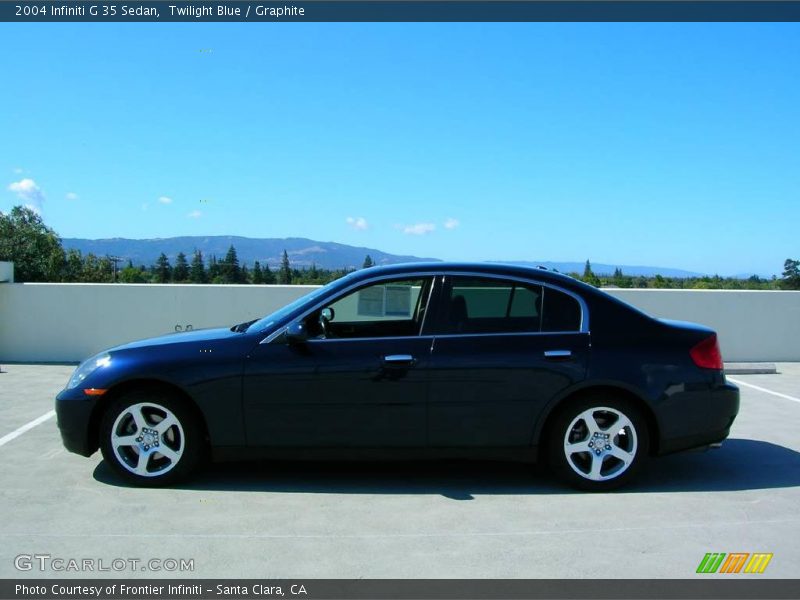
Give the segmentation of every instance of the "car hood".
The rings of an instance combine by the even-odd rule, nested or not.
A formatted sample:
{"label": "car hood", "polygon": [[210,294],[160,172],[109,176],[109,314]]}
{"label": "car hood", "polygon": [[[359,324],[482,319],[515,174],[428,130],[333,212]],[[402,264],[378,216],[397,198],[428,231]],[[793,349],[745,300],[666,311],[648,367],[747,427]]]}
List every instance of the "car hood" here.
{"label": "car hood", "polygon": [[110,352],[133,349],[177,344],[207,342],[210,341],[215,341],[242,336],[242,333],[233,332],[228,328],[215,328],[211,329],[203,329],[185,332],[173,333],[151,338],[144,339],[117,346],[109,349]]}

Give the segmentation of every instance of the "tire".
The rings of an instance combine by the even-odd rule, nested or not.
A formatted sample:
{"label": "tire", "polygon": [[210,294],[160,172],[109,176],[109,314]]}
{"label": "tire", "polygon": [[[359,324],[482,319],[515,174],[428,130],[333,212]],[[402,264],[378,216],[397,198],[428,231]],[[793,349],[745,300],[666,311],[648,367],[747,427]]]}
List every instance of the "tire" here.
{"label": "tire", "polygon": [[203,429],[194,414],[182,399],[171,393],[157,390],[138,390],[126,393],[113,401],[103,415],[100,426],[100,446],[105,461],[125,480],[136,485],[153,487],[169,485],[187,477],[198,467],[203,455],[204,443]]}
{"label": "tire", "polygon": [[555,417],[548,431],[547,458],[551,469],[557,477],[572,487],[587,491],[608,491],[624,485],[634,478],[641,469],[649,454],[649,434],[647,425],[641,410],[630,400],[598,394],[579,399],[566,405]]}

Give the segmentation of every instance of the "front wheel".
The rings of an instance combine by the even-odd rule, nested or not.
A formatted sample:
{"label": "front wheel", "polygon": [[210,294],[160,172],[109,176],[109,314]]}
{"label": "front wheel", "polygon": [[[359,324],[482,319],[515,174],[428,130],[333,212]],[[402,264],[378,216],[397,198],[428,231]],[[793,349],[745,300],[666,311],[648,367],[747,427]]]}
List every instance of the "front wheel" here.
{"label": "front wheel", "polygon": [[597,395],[571,403],[556,416],[549,433],[548,456],[550,467],[558,477],[573,487],[589,491],[604,491],[616,488],[630,481],[641,468],[649,453],[649,433],[640,409],[627,400]]}
{"label": "front wheel", "polygon": [[203,444],[202,430],[193,414],[180,399],[160,391],[137,391],[128,393],[113,401],[105,413],[101,423],[101,448],[105,461],[126,480],[137,485],[150,486],[168,485],[186,476],[197,467],[201,457]]}

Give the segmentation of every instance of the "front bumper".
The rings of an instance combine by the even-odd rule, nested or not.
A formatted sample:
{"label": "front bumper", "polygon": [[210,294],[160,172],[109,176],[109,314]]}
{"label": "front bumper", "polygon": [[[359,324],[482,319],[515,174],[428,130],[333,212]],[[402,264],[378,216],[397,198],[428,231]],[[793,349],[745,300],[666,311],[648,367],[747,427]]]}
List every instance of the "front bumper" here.
{"label": "front bumper", "polygon": [[659,406],[658,415],[662,435],[658,450],[659,455],[706,446],[720,442],[728,437],[732,425],[739,411],[740,395],[738,387],[726,382],[704,390],[687,390],[668,399]]}
{"label": "front bumper", "polygon": [[57,396],[55,402],[55,410],[63,444],[68,451],[87,457],[94,453],[97,449],[96,437],[91,434],[90,428],[93,411],[97,400],[84,395],[81,389],[64,389]]}

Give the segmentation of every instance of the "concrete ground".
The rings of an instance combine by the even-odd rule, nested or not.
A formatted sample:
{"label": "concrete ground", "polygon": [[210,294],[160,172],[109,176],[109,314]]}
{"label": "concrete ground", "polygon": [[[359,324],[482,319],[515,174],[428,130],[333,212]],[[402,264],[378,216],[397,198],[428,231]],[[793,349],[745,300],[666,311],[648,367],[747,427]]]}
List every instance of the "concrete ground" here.
{"label": "concrete ground", "polygon": [[[73,367],[4,365],[0,385],[0,578],[81,576],[317,578],[556,578],[564,577],[691,578],[706,552],[771,552],[775,555],[762,577],[797,577],[800,555],[800,364],[778,364],[777,375],[738,375],[731,378],[742,383],[742,408],[729,439],[719,451],[683,454],[653,460],[637,483],[615,494],[583,494],[563,488],[545,474],[520,465],[458,462],[350,465],[310,463],[238,464],[213,467],[178,489],[137,489],[124,486],[103,464],[99,454],[88,459],[65,453],[53,417],[9,440],[7,435],[51,410],[55,394],[66,381]],[[109,569],[114,559],[194,559],[194,572],[127,570],[83,573],[33,569],[19,572],[14,557],[36,554],[65,559],[91,559]]]}

